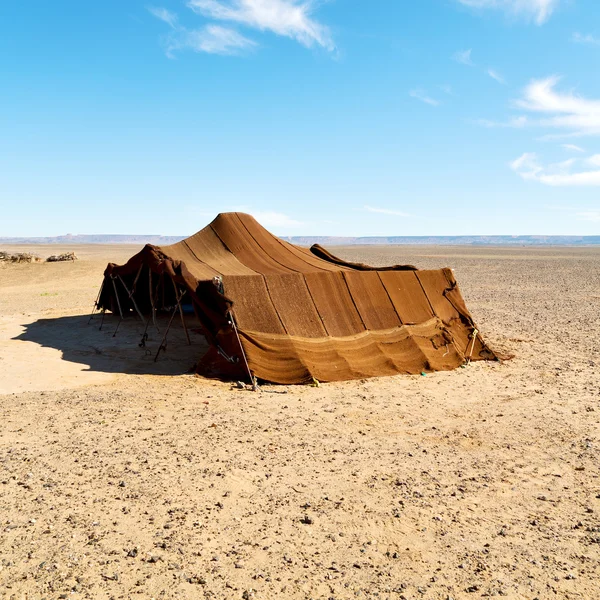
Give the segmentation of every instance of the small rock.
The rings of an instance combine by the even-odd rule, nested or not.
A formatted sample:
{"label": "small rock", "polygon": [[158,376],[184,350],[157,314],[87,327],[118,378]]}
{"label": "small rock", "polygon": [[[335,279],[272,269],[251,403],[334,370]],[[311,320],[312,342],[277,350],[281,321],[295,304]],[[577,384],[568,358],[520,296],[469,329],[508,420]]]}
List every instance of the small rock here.
{"label": "small rock", "polygon": [[154,555],[150,554],[147,560],[148,563],[152,563],[153,564],[158,562],[162,560],[162,557],[158,555]]}

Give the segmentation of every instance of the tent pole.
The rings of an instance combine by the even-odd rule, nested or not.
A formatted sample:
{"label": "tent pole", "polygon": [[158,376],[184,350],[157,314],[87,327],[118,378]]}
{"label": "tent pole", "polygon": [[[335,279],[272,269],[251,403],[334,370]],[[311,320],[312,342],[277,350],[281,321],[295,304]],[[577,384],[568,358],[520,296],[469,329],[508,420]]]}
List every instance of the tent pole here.
{"label": "tent pole", "polygon": [[121,319],[124,319],[123,311],[122,310],[118,293],[115,282],[115,278],[111,274],[111,279],[118,306]]}
{"label": "tent pole", "polygon": [[246,355],[242,345],[240,337],[237,328],[233,315],[232,311],[229,311],[229,315],[242,355],[243,360],[248,374],[250,379],[250,382],[254,391],[258,391],[258,386],[256,380],[251,371],[248,364]]}
{"label": "tent pole", "polygon": [[119,296],[117,290],[114,276],[111,275],[111,279],[117,302],[119,310],[120,316],[117,326],[114,333],[113,332],[113,339],[116,335],[120,325],[124,317],[120,302]]}
{"label": "tent pole", "polygon": [[[120,275],[118,275],[118,279],[120,280],[128,295],[128,297],[132,302],[137,313],[142,321],[144,323],[144,319],[142,314],[138,307],[133,295],[135,288],[130,292]],[[135,282],[134,281],[134,286],[135,286]]]}
{"label": "tent pole", "polygon": [[154,362],[156,362],[158,358],[160,351],[166,349],[164,345],[170,328],[174,318],[177,312],[177,308],[175,307],[174,306],[172,314],[167,327],[154,359]]}
{"label": "tent pole", "polygon": [[94,304],[92,312],[88,321],[88,325],[89,325],[95,313],[96,309],[98,306],[99,301],[104,285],[105,279],[103,279],[103,281],[100,287],[97,298]]}
{"label": "tent pole", "polygon": [[139,268],[136,276],[133,283],[132,289],[132,293],[134,293],[136,289],[137,283],[142,271],[143,265],[142,263]]}
{"label": "tent pole", "polygon": [[117,332],[121,323],[123,320],[122,316],[118,321],[117,326],[112,336],[113,338],[116,337]]}
{"label": "tent pole", "polygon": [[152,320],[155,327],[156,325],[156,312],[154,300],[154,296],[152,286],[152,271],[151,267],[148,267],[149,271],[149,296],[151,308],[152,316]]}
{"label": "tent pole", "polygon": [[138,347],[145,347],[147,339],[148,339],[147,331],[151,321],[151,317],[149,316],[146,322],[145,328],[140,342],[138,345],[140,346]]}
{"label": "tent pole", "polygon": [[175,281],[171,278],[175,292],[178,307],[181,319],[182,324],[187,340],[188,345],[191,345],[191,342],[187,327],[184,318],[184,316],[181,304],[181,299],[185,293],[185,292],[179,296],[177,288]]}

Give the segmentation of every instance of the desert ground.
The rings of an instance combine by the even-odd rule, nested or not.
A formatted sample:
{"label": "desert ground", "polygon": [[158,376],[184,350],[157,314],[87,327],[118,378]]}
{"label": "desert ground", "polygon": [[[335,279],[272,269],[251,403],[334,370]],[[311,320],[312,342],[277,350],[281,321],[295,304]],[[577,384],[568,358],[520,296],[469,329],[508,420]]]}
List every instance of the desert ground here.
{"label": "desert ground", "polygon": [[452,267],[468,305],[485,339],[497,350],[516,355],[511,361],[478,363],[449,372],[309,386],[263,386],[256,392],[189,374],[205,343],[196,330],[192,332],[193,346],[187,346],[177,321],[165,352],[153,363],[158,333],[151,329],[147,348],[138,347],[143,325],[128,319],[113,338],[116,317],[88,320],[106,262],[123,262],[139,248],[132,246],[35,247],[11,248],[46,255],[73,249],[81,259],[74,263],[4,265],[0,269],[0,599],[104,598],[327,599],[335,598],[450,599],[504,596],[511,599],[600,599],[600,248],[353,247],[333,249],[342,257],[374,264],[411,263],[423,268]]}

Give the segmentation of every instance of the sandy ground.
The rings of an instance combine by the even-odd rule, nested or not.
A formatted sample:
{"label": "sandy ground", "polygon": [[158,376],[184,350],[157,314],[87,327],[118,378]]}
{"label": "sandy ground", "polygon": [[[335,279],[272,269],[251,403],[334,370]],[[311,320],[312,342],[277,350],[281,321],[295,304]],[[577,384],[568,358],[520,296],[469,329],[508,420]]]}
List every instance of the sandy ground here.
{"label": "sandy ground", "polygon": [[[194,346],[187,348],[179,325],[159,361],[139,346],[142,324],[126,321],[114,339],[115,318],[86,325],[106,261],[122,262],[136,250],[130,246],[83,246],[74,249],[81,258],[77,263],[0,266],[0,598],[338,598],[449,599],[503,596],[511,599],[600,598],[600,248],[527,248],[403,247],[334,249],[346,258],[379,264],[406,262],[425,267],[452,266],[472,313],[489,343],[517,357],[506,363],[479,363],[449,373],[385,378],[311,387],[265,386],[256,393],[186,374],[203,342],[193,331]],[[147,348],[157,349],[156,332],[152,330]],[[43,255],[62,249],[34,248]]]}

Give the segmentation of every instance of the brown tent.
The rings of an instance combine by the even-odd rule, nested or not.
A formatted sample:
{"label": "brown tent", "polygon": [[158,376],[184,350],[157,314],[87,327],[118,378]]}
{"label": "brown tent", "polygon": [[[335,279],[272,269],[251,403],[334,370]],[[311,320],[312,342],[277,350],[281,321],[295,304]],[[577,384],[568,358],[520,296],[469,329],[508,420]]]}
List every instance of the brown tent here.
{"label": "brown tent", "polygon": [[480,338],[450,269],[418,270],[410,265],[380,268],[343,261],[315,244],[310,250],[293,245],[272,235],[247,214],[224,213],[195,235],[168,247],[147,245],[124,265],[108,264],[97,307],[124,315],[134,310],[149,319],[159,310],[178,310],[181,294],[191,303],[211,348],[200,360],[197,372],[211,376],[246,378],[250,375],[266,381],[287,384],[313,381],[334,381],[402,373],[415,373],[454,369],[469,360],[496,359],[496,355]]}

